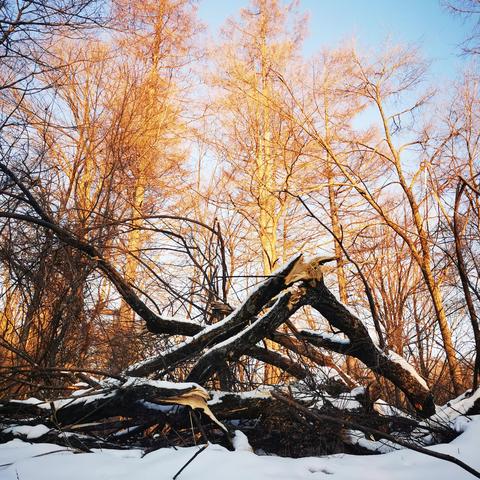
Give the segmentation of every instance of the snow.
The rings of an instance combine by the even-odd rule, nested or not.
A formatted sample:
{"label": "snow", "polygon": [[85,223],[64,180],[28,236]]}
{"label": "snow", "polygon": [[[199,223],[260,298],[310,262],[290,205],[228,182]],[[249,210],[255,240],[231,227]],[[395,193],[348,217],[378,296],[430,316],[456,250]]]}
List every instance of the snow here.
{"label": "snow", "polygon": [[473,393],[469,395],[469,392],[467,392],[454,399],[453,399],[443,406],[436,406],[436,414],[428,419],[428,422],[444,424],[451,424],[452,428],[456,426],[454,424],[458,419],[465,418],[460,416],[463,415],[473,406],[475,402],[480,402],[480,388]]}
{"label": "snow", "polygon": [[405,412],[389,404],[382,399],[379,399],[374,402],[373,408],[378,414],[385,416],[398,416],[406,418],[410,418],[410,416]]}
{"label": "snow", "polygon": [[323,339],[329,342],[344,345],[346,346],[350,344],[350,340],[349,339],[344,337],[343,334],[336,334],[328,332],[320,332],[308,329],[303,330],[301,331],[309,334],[314,335]]}
{"label": "snow", "polygon": [[121,388],[125,388],[144,385],[151,386],[156,388],[165,389],[172,389],[176,390],[187,389],[193,389],[201,391],[206,395],[208,395],[204,388],[195,383],[189,382],[175,382],[159,380],[152,380],[147,378],[139,377],[128,377],[126,381]]}
{"label": "snow", "polygon": [[30,398],[23,400],[12,400],[12,402],[23,404],[28,404],[37,405],[43,403],[43,401],[33,397],[30,397]]}
{"label": "snow", "polygon": [[[88,404],[97,400],[106,399],[115,395],[115,392],[109,392],[94,394],[90,394],[83,392],[82,396],[71,397],[67,398],[59,399],[52,402],[55,409],[57,409],[75,404]],[[45,408],[50,409],[51,407],[50,402],[46,402],[36,405],[41,408]]]}
{"label": "snow", "polygon": [[389,350],[387,356],[390,360],[400,365],[403,369],[408,371],[425,389],[430,390],[426,382],[410,364],[402,357],[393,351]]}
{"label": "snow", "polygon": [[325,405],[330,405],[340,410],[347,411],[361,409],[362,407],[361,403],[357,400],[357,396],[366,394],[364,387],[356,387],[348,392],[342,393],[337,396],[334,396],[326,394],[318,395],[314,393],[308,388],[304,390],[302,382],[300,382],[289,387],[290,389],[295,392],[295,397],[300,399],[305,402],[309,403],[316,408],[320,409]]}
{"label": "snow", "polygon": [[357,445],[370,451],[378,453],[387,453],[399,449],[398,445],[392,443],[384,439],[376,441],[375,440],[367,439],[364,434],[365,433],[355,430],[348,430],[345,434],[345,439],[353,445]]}
{"label": "snow", "polygon": [[222,402],[222,398],[225,396],[229,396],[234,395],[243,399],[266,399],[271,398],[271,392],[274,388],[266,386],[266,387],[250,391],[241,392],[235,393],[219,391],[210,391],[211,399],[208,403],[209,406]]}
{"label": "snow", "polygon": [[30,399],[26,401],[15,400],[15,402],[22,403],[32,403],[43,409],[51,409],[51,403],[53,403],[55,409],[57,409],[75,404],[88,404],[97,400],[110,398],[116,394],[112,389],[133,387],[134,386],[148,385],[153,387],[165,389],[188,389],[193,390],[206,399],[209,398],[208,392],[202,387],[195,383],[189,382],[174,382],[155,380],[139,377],[127,377],[124,383],[117,380],[113,382],[109,379],[101,382],[101,386],[105,388],[104,390],[94,390],[96,389],[81,390],[73,392],[71,397],[60,399],[50,402],[42,402],[36,399]]}
{"label": "snow", "polygon": [[257,329],[258,326],[263,324],[269,312],[274,310],[279,303],[288,293],[292,291],[292,287],[284,290],[277,298],[275,302],[268,312],[259,318],[253,323],[236,334],[217,344],[205,352],[203,356],[205,356],[213,352],[221,349],[235,342],[252,331],[252,330]]}
{"label": "snow", "polygon": [[15,436],[20,436],[25,437],[28,439],[35,439],[41,437],[49,432],[51,429],[42,424],[39,424],[34,426],[22,425],[10,427],[3,430],[3,433],[11,433]]}
{"label": "snow", "polygon": [[367,330],[370,337],[375,346],[379,347],[380,349],[380,339],[378,335],[378,333],[375,328],[373,328],[366,323],[369,320],[362,320],[361,318],[362,323],[366,326],[367,326]]}
{"label": "snow", "polygon": [[332,404],[335,407],[341,410],[354,410],[362,408],[360,402],[356,399],[357,395],[362,395],[366,393],[364,387],[355,387],[352,391],[341,394],[337,397],[328,397],[328,399]]}
{"label": "snow", "polygon": [[466,412],[472,408],[475,402],[480,402],[480,388],[474,392],[468,391],[456,398],[451,400],[443,406],[436,406],[436,413],[432,416],[422,422],[411,434],[417,438],[419,438],[426,444],[430,444],[435,442],[435,435],[430,433],[430,427],[444,427],[451,428],[455,431],[460,432],[464,432],[467,428],[471,420],[472,416],[465,416]]}
{"label": "snow", "polygon": [[[469,480],[474,477],[456,465],[415,452],[403,449],[380,455],[372,456],[337,455],[317,458],[311,457],[296,459],[257,455],[248,450],[248,440],[240,435],[237,440],[237,451],[231,452],[220,446],[211,444],[190,463],[179,476],[177,480],[269,480],[312,480],[328,478],[335,480],[406,480],[424,480],[429,477],[438,480]],[[140,450],[117,451],[107,450],[97,450],[93,453],[74,453],[63,447],[45,444],[30,444],[17,439],[0,445],[0,479],[5,480],[73,480],[129,480],[136,477],[145,480],[170,480],[201,447],[161,449],[143,456]],[[430,449],[455,456],[476,469],[480,469],[480,457],[478,453],[480,434],[480,417],[476,416],[465,424],[465,432],[450,444],[438,445]]]}
{"label": "snow", "polygon": [[182,349],[195,342],[206,334],[222,328],[227,323],[232,320],[233,317],[237,315],[239,311],[243,306],[243,304],[222,320],[216,323],[204,327],[200,332],[193,336],[166,349],[159,354],[154,355],[129,366],[125,372],[128,373],[157,361],[161,357],[169,355],[178,350]]}
{"label": "snow", "polygon": [[253,452],[253,450],[249,443],[247,436],[241,431],[237,430],[232,440],[233,445],[235,449],[235,451],[239,452],[240,451]]}

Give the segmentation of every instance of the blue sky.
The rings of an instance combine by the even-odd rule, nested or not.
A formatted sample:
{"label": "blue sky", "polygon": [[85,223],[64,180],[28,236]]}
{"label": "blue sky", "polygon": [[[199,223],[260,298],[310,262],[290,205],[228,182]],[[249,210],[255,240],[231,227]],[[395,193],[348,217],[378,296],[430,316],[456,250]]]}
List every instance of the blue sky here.
{"label": "blue sky", "polygon": [[[470,26],[461,19],[450,14],[442,6],[439,0],[300,0],[300,10],[308,12],[310,17],[308,36],[305,42],[304,52],[307,56],[324,47],[334,46],[344,39],[355,39],[358,46],[368,49],[380,48],[389,37],[391,43],[411,43],[419,46],[425,58],[432,60],[432,74],[451,79],[467,59],[461,56],[459,45],[469,34]],[[199,16],[208,26],[213,36],[227,18],[249,4],[248,0],[199,0]]]}

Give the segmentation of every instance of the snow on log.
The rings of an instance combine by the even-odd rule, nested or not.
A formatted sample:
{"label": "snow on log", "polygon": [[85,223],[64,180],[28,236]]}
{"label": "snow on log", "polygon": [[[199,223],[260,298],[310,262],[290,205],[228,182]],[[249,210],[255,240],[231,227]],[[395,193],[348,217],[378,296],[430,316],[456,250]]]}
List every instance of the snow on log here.
{"label": "snow on log", "polygon": [[45,402],[34,405],[35,408],[51,412],[59,426],[70,426],[79,422],[90,422],[109,417],[142,415],[160,405],[181,405],[190,407],[192,410],[199,409],[225,431],[226,429],[211,412],[207,402],[210,398],[208,392],[202,387],[194,383],[180,383],[129,377],[122,381],[110,379],[101,383],[101,389],[89,389],[75,392],[71,397],[60,399],[50,402]]}
{"label": "snow on log", "polygon": [[435,415],[428,419],[427,423],[449,424],[453,426],[459,417],[478,414],[480,413],[480,388],[473,391],[470,390],[451,400],[442,406],[437,406],[436,413]]}
{"label": "snow on log", "polygon": [[295,287],[291,287],[283,292],[277,299],[273,306],[261,317],[236,335],[215,346],[207,351],[198,361],[191,371],[188,377],[188,381],[194,381],[201,384],[205,383],[210,377],[222,364],[225,360],[230,361],[235,361],[251,347],[264,338],[287,320],[302,306],[307,304],[307,298],[304,287],[299,286]]}
{"label": "snow on log", "polygon": [[[332,294],[323,281],[317,283],[314,287],[309,288],[315,292],[309,297],[312,299],[310,305],[318,311],[329,322],[332,327],[341,331],[349,339],[349,344],[334,343],[334,347],[338,349],[341,344],[342,352],[357,358],[374,372],[386,378],[403,391],[410,402],[421,416],[428,417],[435,413],[435,407],[431,393],[424,381],[416,372],[412,372],[413,367],[405,365],[406,361],[401,362],[388,353],[383,352],[372,339],[365,325],[354,315]],[[315,344],[315,337],[309,332],[300,332],[301,337]],[[326,346],[325,338],[321,336],[322,346]]]}
{"label": "snow on log", "polygon": [[344,354],[348,354],[350,347],[350,341],[344,338],[337,334],[330,334],[326,332],[316,332],[309,330],[303,330],[299,333],[302,339],[307,340],[312,344],[316,346],[325,348],[334,352]]}

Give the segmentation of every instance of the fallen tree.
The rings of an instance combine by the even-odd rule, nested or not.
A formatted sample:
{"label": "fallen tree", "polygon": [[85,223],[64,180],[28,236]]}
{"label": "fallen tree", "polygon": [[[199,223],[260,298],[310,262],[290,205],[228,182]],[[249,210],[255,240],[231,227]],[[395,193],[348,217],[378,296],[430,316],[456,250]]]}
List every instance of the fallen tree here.
{"label": "fallen tree", "polygon": [[[377,374],[389,380],[404,393],[417,413],[423,416],[432,415],[435,411],[433,398],[425,382],[406,361],[376,344],[363,323],[335,298],[325,284],[322,271],[322,264],[334,259],[322,257],[306,260],[299,254],[259,285],[246,299],[243,304],[222,320],[206,327],[190,321],[165,318],[155,313],[140,297],[133,287],[101,253],[98,249],[79,238],[65,227],[58,225],[19,178],[7,165],[0,163],[0,169],[18,191],[17,196],[23,206],[24,212],[0,212],[0,217],[36,224],[56,236],[59,241],[79,251],[94,263],[94,267],[108,278],[126,303],[143,319],[148,330],[156,334],[188,337],[181,340],[169,351],[128,368],[128,376],[141,376],[152,375],[161,378],[183,364],[192,364],[186,379],[205,385],[214,374],[228,362],[235,362],[245,355],[261,356],[262,360],[283,370],[287,369],[290,375],[304,376],[306,369],[283,356],[259,350],[257,344],[266,339],[283,340],[283,349],[287,352],[292,348],[296,352],[309,350],[308,345],[355,357]],[[293,327],[293,339],[276,330],[290,320],[292,316],[303,306],[310,306],[319,312],[337,334],[332,336]],[[323,356],[307,355],[310,362],[325,365]],[[299,351],[299,340],[303,346]]]}
{"label": "fallen tree", "polygon": [[[431,434],[436,429],[438,441],[453,437],[451,425],[423,424],[419,417],[428,418],[436,414],[433,397],[427,383],[406,361],[373,338],[364,322],[336,298],[324,282],[323,265],[335,259],[328,257],[307,259],[301,254],[296,255],[252,290],[237,308],[219,304],[215,306],[218,317],[212,324],[165,317],[152,309],[145,298],[97,248],[56,222],[8,167],[0,163],[0,169],[15,188],[21,211],[0,212],[0,216],[11,221],[31,223],[46,230],[61,243],[78,252],[115,287],[123,300],[143,321],[149,332],[170,339],[168,348],[127,368],[113,377],[108,373],[60,367],[46,371],[35,365],[16,367],[16,381],[34,386],[48,375],[63,376],[65,385],[74,383],[73,378],[81,380],[84,385],[71,396],[24,402],[8,399],[0,403],[0,412],[4,417],[1,434],[2,440],[18,437],[34,441],[47,440],[85,450],[102,446],[138,446],[147,450],[172,445],[186,445],[200,441],[218,441],[229,447],[236,428],[247,432],[256,448],[281,454],[334,453],[341,451],[366,451],[367,438],[361,446],[345,434],[347,423],[369,425],[389,436],[409,434],[421,425]],[[377,398],[342,370],[338,360],[343,356],[354,357],[379,378],[389,382],[401,391],[410,404],[409,415],[386,416],[378,411]],[[284,398],[267,391],[242,394],[246,387],[232,374],[245,359],[271,365],[284,372],[282,384],[302,407],[285,412]],[[323,328],[307,329],[302,311],[306,307],[321,315]],[[308,408],[316,415],[330,415],[338,419],[323,426],[306,418],[301,409]],[[228,391],[221,394],[212,390],[226,371]],[[280,438],[288,424],[300,433],[290,441]],[[318,379],[314,373],[320,370],[326,372],[333,384]],[[279,350],[266,349],[267,341],[277,343]],[[314,451],[307,450],[309,442],[323,447]]]}
{"label": "fallen tree", "polygon": [[[409,415],[386,413],[391,407],[382,404],[372,405],[364,388],[358,387],[351,391],[345,387],[343,393],[327,393],[328,388],[318,395],[313,394],[298,384],[288,389],[266,388],[240,393],[213,391],[208,392],[197,384],[151,380],[146,378],[124,376],[100,380],[94,388],[83,383],[76,386],[77,390],[70,396],[49,401],[33,399],[0,401],[0,442],[18,438],[30,442],[51,442],[81,451],[89,452],[93,448],[142,448],[146,454],[155,449],[180,445],[185,446],[212,441],[233,449],[232,438],[240,431],[246,433],[253,448],[276,454],[292,456],[314,455],[343,452],[352,453],[378,453],[392,450],[402,446],[423,452],[425,445],[451,440],[458,434],[453,427],[457,418],[462,415],[466,416],[480,412],[480,390],[460,397],[441,408],[436,417],[422,422]],[[365,435],[359,442],[358,431]]]}

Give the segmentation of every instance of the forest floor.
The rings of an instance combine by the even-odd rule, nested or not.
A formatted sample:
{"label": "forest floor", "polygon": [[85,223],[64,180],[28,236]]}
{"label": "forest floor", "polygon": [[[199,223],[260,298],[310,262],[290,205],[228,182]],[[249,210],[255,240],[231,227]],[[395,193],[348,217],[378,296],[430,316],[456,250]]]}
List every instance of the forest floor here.
{"label": "forest floor", "polygon": [[[453,480],[473,479],[472,475],[454,464],[412,451],[403,449],[380,455],[359,456],[342,454],[323,457],[310,457],[297,459],[253,454],[245,436],[241,433],[235,442],[236,450],[232,452],[218,445],[210,444],[204,449],[179,473],[182,468],[203,447],[173,448],[163,448],[144,455],[140,449],[122,450],[96,450],[92,453],[77,453],[67,448],[51,444],[32,444],[16,439],[0,445],[0,480],[164,480],[170,479],[187,480],[253,480],[268,479],[283,480],[331,478],[337,480],[398,480]],[[480,416],[463,417],[460,427],[464,432],[450,443],[433,446],[428,449],[454,456],[476,469],[480,469]]]}

